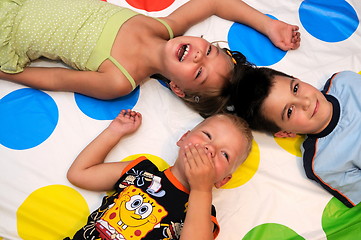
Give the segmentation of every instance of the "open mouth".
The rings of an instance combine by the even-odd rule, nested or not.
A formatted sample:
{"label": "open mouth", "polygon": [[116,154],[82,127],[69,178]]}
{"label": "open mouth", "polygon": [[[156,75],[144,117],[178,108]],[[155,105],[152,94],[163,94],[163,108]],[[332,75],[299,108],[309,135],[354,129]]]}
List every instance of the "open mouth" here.
{"label": "open mouth", "polygon": [[185,58],[188,55],[190,46],[189,44],[184,44],[186,45],[182,45],[178,50],[177,56],[179,61],[182,62]]}

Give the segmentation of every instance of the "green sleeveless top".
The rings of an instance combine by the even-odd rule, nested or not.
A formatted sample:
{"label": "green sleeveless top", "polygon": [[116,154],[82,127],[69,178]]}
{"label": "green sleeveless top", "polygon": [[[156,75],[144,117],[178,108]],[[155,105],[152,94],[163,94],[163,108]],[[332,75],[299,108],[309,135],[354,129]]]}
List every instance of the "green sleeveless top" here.
{"label": "green sleeveless top", "polygon": [[[96,71],[104,60],[109,59],[113,64],[117,66],[126,77],[132,85],[133,89],[136,87],[136,83],[132,77],[123,66],[119,64],[117,60],[113,58],[110,54],[113,44],[119,29],[123,23],[133,16],[137,14],[132,10],[125,8],[123,10],[117,13],[110,17],[106,24],[100,37],[98,40],[96,45],[86,65],[86,68],[91,70]],[[170,27],[164,20],[155,18],[163,24],[167,29],[169,33],[170,38],[174,37],[172,29]]]}
{"label": "green sleeveless top", "polygon": [[[73,68],[80,70],[84,70],[97,71],[101,63],[107,59],[111,60],[123,73],[128,78],[134,89],[136,84],[133,79],[129,74],[110,54],[111,49],[117,33],[122,24],[135,15],[140,14],[129,9],[98,0],[0,0],[0,27],[2,32],[0,35],[0,67],[1,71],[9,73],[16,73],[20,72],[33,60],[43,57],[55,60],[60,60]],[[173,32],[165,22],[158,19],[165,25],[169,32],[170,38],[173,38]]]}

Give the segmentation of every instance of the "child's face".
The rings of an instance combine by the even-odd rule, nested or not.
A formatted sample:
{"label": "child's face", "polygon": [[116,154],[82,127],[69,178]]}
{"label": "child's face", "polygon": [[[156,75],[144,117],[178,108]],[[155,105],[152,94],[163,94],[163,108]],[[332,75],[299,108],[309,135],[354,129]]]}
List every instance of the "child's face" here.
{"label": "child's face", "polygon": [[[190,143],[194,145],[198,144],[204,147],[205,151],[213,160],[216,170],[216,183],[221,181],[225,178],[231,175],[236,166],[240,163],[240,159],[243,158],[247,150],[247,141],[240,131],[231,121],[231,120],[223,116],[213,116],[205,120],[191,131],[187,132],[176,144],[180,147],[179,156],[183,156],[185,153],[183,148]],[[222,186],[220,185],[216,187]]]}
{"label": "child's face", "polygon": [[166,47],[164,60],[166,74],[162,74],[176,84],[182,91],[191,90],[195,91],[214,90],[218,90],[222,88],[234,67],[230,57],[221,49],[215,46],[203,39],[198,37],[182,36],[169,40]]}
{"label": "child's face", "polygon": [[318,89],[307,83],[303,82],[298,79],[294,79],[282,76],[275,76],[274,84],[269,95],[265,100],[263,104],[263,111],[266,117],[273,121],[284,131],[301,134],[313,134],[321,132],[326,127],[330,121],[332,116],[332,106]]}

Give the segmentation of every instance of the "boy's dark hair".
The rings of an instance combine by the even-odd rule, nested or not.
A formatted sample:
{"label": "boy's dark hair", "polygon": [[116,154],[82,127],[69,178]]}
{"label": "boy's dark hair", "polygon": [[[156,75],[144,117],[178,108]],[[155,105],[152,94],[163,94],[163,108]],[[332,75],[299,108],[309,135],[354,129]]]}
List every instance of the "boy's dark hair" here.
{"label": "boy's dark hair", "polygon": [[[225,108],[229,105],[230,99],[231,89],[238,80],[241,73],[243,69],[243,65],[252,65],[247,60],[245,56],[241,53],[236,51],[231,51],[225,48],[222,49],[225,51],[229,51],[236,62],[233,70],[229,79],[226,83],[224,87],[218,91],[206,91],[198,92],[189,90],[185,91],[185,97],[181,98],[185,103],[188,106],[197,112],[204,117],[208,117],[214,114],[218,113],[227,112]],[[150,77],[152,77],[167,83],[171,81],[160,74],[155,74]]]}
{"label": "boy's dark hair", "polygon": [[240,77],[231,94],[231,101],[234,107],[234,110],[237,115],[243,118],[248,122],[251,129],[268,133],[275,133],[281,130],[274,122],[266,118],[263,113],[263,105],[264,101],[268,96],[274,84],[274,77],[279,76],[292,77],[286,74],[270,68],[251,66],[244,66],[241,77]]}

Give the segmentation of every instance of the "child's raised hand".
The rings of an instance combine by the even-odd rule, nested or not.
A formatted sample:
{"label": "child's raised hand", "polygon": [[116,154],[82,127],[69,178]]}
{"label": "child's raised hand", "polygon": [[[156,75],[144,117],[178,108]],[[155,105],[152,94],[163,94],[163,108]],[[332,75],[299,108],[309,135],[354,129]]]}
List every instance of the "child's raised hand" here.
{"label": "child's raised hand", "polygon": [[297,49],[300,45],[301,37],[300,39],[299,27],[295,25],[291,25],[286,23],[282,21],[271,19],[271,20],[267,27],[267,34],[266,34],[275,46],[285,51]]}
{"label": "child's raised hand", "polygon": [[115,134],[120,134],[118,135],[124,136],[134,132],[138,129],[142,121],[142,117],[140,113],[129,109],[127,110],[122,110],[118,115],[110,124],[108,128],[110,130]]}
{"label": "child's raised hand", "polygon": [[200,191],[211,191],[213,187],[215,182],[216,174],[215,167],[212,159],[210,155],[206,153],[204,147],[198,144],[194,145],[190,145],[185,147],[185,172],[191,191],[197,190]]}

